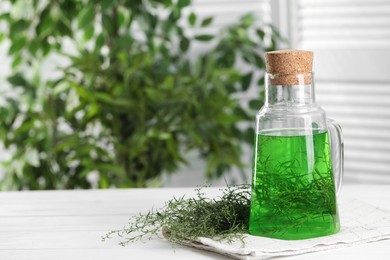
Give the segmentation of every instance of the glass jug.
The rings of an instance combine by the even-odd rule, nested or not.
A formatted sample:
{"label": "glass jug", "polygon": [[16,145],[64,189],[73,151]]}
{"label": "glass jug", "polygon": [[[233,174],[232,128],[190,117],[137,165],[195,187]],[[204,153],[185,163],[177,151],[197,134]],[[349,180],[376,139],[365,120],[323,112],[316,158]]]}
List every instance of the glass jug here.
{"label": "glass jug", "polygon": [[[341,186],[343,166],[343,138],[340,126],[332,120],[327,120],[324,110],[315,102],[314,81],[312,70],[313,53],[308,51],[299,51],[292,50],[270,52],[266,53],[265,104],[258,113],[256,119],[256,130],[253,163],[252,190],[249,229],[249,234],[267,237],[290,240],[310,238],[334,234],[338,232],[340,228],[336,199]],[[337,173],[337,193],[335,189],[334,173]]]}

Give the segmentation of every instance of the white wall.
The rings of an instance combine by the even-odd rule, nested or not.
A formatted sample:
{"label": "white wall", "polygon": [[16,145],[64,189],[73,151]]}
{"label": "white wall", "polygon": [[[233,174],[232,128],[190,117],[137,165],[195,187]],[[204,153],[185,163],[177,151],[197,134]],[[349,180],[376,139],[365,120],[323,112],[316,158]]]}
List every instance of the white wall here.
{"label": "white wall", "polygon": [[340,123],[344,131],[345,143],[345,181],[352,183],[390,183],[390,118],[390,75],[388,67],[388,62],[390,58],[390,1],[386,0],[367,1],[355,0],[301,0],[290,2],[289,14],[291,22],[289,30],[293,47],[304,49],[313,50],[315,54],[314,63],[314,70],[316,74],[316,88],[317,100],[324,108],[330,116]]}

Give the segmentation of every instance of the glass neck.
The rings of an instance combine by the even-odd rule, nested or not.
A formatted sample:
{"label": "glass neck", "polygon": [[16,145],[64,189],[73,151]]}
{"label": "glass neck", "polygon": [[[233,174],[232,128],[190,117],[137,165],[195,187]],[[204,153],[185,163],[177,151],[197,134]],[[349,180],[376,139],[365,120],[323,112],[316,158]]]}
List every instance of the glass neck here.
{"label": "glass neck", "polygon": [[265,106],[271,107],[298,106],[310,105],[315,103],[314,82],[314,77],[313,73],[302,74],[286,75],[278,75],[266,73],[265,88]]}

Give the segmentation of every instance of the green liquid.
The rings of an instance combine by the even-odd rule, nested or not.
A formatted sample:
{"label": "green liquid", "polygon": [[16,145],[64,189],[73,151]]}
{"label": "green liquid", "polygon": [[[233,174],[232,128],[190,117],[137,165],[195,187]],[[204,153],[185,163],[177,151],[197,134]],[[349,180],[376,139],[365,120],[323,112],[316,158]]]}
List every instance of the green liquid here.
{"label": "green liquid", "polygon": [[258,135],[253,167],[252,193],[249,228],[249,233],[255,235],[288,240],[312,238],[337,233],[340,228],[337,210],[329,141],[327,132],[323,132],[312,135],[283,136]]}

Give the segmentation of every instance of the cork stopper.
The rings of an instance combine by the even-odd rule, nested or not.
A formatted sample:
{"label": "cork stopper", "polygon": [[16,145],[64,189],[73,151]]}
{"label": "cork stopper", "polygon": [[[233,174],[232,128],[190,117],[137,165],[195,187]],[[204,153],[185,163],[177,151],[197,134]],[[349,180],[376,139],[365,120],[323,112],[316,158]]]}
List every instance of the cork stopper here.
{"label": "cork stopper", "polygon": [[312,80],[311,71],[312,73],[313,52],[309,51],[299,50],[279,50],[265,53],[266,71],[267,73],[272,74],[271,79],[271,85],[292,85],[311,84]]}

